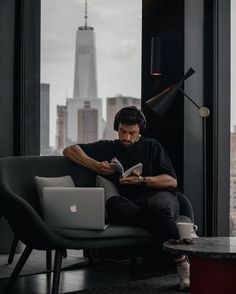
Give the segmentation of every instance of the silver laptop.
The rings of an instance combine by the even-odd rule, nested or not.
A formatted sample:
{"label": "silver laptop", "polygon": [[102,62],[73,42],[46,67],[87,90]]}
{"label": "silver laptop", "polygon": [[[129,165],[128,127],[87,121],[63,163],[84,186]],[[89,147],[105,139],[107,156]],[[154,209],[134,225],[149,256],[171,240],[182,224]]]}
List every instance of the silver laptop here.
{"label": "silver laptop", "polygon": [[43,191],[44,219],[48,226],[53,228],[74,229],[83,229],[100,230],[104,230],[109,226],[105,224],[105,201],[104,188],[78,187],[45,187]]}

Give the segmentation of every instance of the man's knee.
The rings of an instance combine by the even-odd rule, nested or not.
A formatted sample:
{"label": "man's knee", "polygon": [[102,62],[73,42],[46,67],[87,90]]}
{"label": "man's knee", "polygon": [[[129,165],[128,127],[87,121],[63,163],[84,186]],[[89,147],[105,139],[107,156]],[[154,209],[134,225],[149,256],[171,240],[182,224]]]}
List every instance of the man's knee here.
{"label": "man's knee", "polygon": [[172,193],[168,191],[162,191],[164,192],[159,192],[149,198],[148,201],[146,208],[150,213],[154,213],[160,215],[170,215],[173,217],[175,217],[179,210],[179,204],[176,196]]}
{"label": "man's knee", "polygon": [[109,219],[114,223],[132,225],[141,225],[142,223],[142,209],[138,206],[126,198],[125,198],[121,196],[112,196],[106,203],[106,209],[108,216]]}

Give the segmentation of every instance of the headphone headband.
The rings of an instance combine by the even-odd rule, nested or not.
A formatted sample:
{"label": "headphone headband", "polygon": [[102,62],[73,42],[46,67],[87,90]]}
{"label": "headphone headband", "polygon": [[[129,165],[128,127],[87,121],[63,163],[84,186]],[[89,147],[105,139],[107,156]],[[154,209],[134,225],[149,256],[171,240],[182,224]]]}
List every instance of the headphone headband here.
{"label": "headphone headband", "polygon": [[123,107],[120,111],[118,111],[114,119],[114,126],[113,126],[115,131],[118,131],[118,128],[121,121],[121,116],[127,113],[127,117],[132,117],[130,116],[136,117],[139,121],[140,131],[141,133],[145,130],[146,126],[146,119],[142,111],[137,108],[138,107],[133,106]]}

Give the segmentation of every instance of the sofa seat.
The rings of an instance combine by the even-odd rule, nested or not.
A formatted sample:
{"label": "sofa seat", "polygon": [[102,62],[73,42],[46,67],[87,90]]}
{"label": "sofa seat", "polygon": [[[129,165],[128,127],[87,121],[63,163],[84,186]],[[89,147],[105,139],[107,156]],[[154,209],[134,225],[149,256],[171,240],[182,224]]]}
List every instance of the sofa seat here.
{"label": "sofa seat", "polygon": [[110,238],[131,237],[151,237],[147,230],[144,229],[139,227],[124,226],[114,225],[109,225],[109,227],[105,230],[98,230],[68,229],[53,229],[54,232],[63,237],[71,239],[83,239],[85,238],[90,239]]}
{"label": "sofa seat", "polygon": [[[99,239],[127,237],[150,237],[151,239],[151,234],[145,229],[143,228],[131,226],[113,225],[109,225],[108,229],[102,230],[97,230],[75,229],[67,229],[53,228],[53,231],[57,234],[65,238],[74,239]],[[181,215],[177,218],[177,222],[191,222],[191,221],[188,217]]]}

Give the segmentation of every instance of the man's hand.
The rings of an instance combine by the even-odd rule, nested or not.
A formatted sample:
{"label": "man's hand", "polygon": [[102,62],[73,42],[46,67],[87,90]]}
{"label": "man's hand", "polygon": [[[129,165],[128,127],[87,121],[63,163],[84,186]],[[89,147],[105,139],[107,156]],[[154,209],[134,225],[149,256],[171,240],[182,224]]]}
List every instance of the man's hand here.
{"label": "man's hand", "polygon": [[143,177],[140,177],[140,174],[136,172],[133,172],[130,176],[126,177],[121,177],[119,180],[120,184],[129,185],[137,185],[141,184],[141,178]]}
{"label": "man's hand", "polygon": [[96,170],[99,174],[104,175],[110,175],[114,173],[114,170],[107,161],[103,161],[101,162],[96,162]]}

